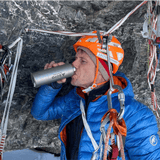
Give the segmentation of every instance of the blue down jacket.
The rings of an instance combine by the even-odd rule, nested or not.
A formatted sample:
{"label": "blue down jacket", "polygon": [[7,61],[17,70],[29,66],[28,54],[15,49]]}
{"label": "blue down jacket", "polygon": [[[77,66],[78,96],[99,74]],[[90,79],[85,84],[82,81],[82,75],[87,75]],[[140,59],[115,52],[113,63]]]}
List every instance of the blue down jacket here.
{"label": "blue down jacket", "polygon": [[[156,119],[151,110],[147,107],[141,103],[135,100],[132,87],[130,81],[126,78],[124,74],[119,72],[116,76],[123,77],[127,83],[127,86],[123,90],[125,97],[125,109],[124,118],[127,128],[127,134],[124,147],[126,160],[160,160],[160,142],[158,134],[157,135],[158,129]],[[45,85],[39,89],[32,106],[31,113],[33,117],[39,120],[50,120],[57,119],[61,118],[61,124],[59,128],[59,138],[61,141],[61,160],[66,160],[65,138],[63,133],[65,132],[65,126],[76,117],[81,114],[80,107],[80,100],[82,99],[84,106],[86,101],[76,93],[76,87],[67,94],[66,96],[55,98],[60,89],[53,89],[51,86]],[[102,116],[108,111],[107,101],[107,97],[108,96],[104,95],[96,101],[89,104],[87,114],[87,121],[89,125],[92,132],[94,138],[99,145],[100,137],[100,124]],[[85,129],[83,129],[79,146],[78,160],[90,160],[94,149],[92,145],[91,141],[87,134]],[[119,112],[120,108],[120,105],[117,97],[118,93],[114,93],[112,96],[112,103],[113,107]],[[119,156],[117,160],[122,160]]]}

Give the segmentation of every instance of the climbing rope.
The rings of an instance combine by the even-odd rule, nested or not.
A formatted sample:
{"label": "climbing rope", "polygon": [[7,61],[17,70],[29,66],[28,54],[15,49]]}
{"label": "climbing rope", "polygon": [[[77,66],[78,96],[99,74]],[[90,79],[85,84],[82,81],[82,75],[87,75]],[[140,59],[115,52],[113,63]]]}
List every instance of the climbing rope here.
{"label": "climbing rope", "polygon": [[148,83],[151,93],[151,107],[156,113],[158,120],[160,117],[158,111],[160,108],[157,102],[157,99],[155,91],[155,86],[156,72],[158,71],[157,67],[158,63],[158,49],[160,42],[160,2],[158,1],[148,1],[148,6],[147,13],[145,16],[145,21],[143,25],[143,29],[142,33],[143,37],[148,39],[149,55],[149,59],[148,57],[149,63],[147,75],[147,79]]}
{"label": "climbing rope", "polygon": [[[118,159],[117,158],[119,154],[119,150],[120,151],[122,159],[123,160],[125,160],[124,150],[124,146],[122,140],[122,135],[125,136],[126,136],[127,131],[124,119],[123,118],[119,120],[117,111],[115,109],[111,109],[103,116],[102,120],[102,124],[105,118],[108,120],[105,120],[105,124],[110,121],[109,128],[108,126],[107,132],[106,134],[102,133],[104,134],[102,135],[106,135],[104,139],[105,141],[105,146],[103,160],[106,160],[108,158],[110,160]],[[109,153],[107,158],[107,153],[109,142],[109,138],[111,141],[111,146],[110,144],[111,150],[110,149]],[[117,135],[117,145],[115,142],[115,135]],[[104,128],[105,127],[101,128],[101,131],[105,132]],[[113,133],[111,133],[111,129],[113,128]],[[104,127],[104,124],[103,125]]]}
{"label": "climbing rope", "polygon": [[[7,130],[8,121],[9,117],[9,113],[13,96],[15,88],[16,82],[17,73],[18,67],[19,62],[22,50],[22,47],[23,41],[20,37],[10,45],[8,47],[8,53],[10,53],[6,55],[3,61],[2,60],[0,61],[4,63],[1,63],[1,68],[3,68],[8,57],[11,61],[11,47],[12,49],[17,43],[17,49],[16,53],[13,67],[11,75],[10,84],[8,93],[7,98],[5,105],[5,107],[1,124],[0,133],[0,160],[2,160],[3,156],[3,151],[5,143],[5,141]],[[11,62],[10,65],[11,67]],[[4,76],[7,74],[3,75]],[[5,82],[5,77],[4,80]],[[6,71],[5,73],[7,73]],[[3,57],[2,58],[3,60]],[[2,77],[2,74],[1,75]]]}
{"label": "climbing rope", "polygon": [[[32,29],[26,28],[25,31],[27,32],[31,31],[36,32],[40,32],[44,33],[55,34],[69,36],[73,36],[75,37],[88,35],[91,36],[95,36],[98,34],[94,33],[79,33],[64,31],[49,31],[41,29]],[[147,1],[144,1],[138,5],[123,18],[116,23],[112,28],[110,28],[107,32],[101,31],[99,32],[103,35],[101,36],[105,36],[109,34],[110,34],[119,28],[127,19],[129,17],[138,9],[142,6],[142,5],[147,3]]]}

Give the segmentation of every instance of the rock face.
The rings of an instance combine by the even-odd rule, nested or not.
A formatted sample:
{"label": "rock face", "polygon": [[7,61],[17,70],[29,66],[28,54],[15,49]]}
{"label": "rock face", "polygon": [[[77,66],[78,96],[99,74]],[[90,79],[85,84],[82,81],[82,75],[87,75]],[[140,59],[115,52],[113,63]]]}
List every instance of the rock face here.
{"label": "rock face", "polygon": [[[18,70],[17,82],[10,112],[5,149],[4,151],[27,148],[44,148],[53,153],[60,154],[60,142],[57,136],[60,120],[44,121],[39,121],[33,118],[30,112],[33,101],[38,89],[34,88],[30,77],[30,73],[40,70],[42,70],[45,64],[53,60],[57,62],[61,61],[71,63],[74,58],[75,52],[72,45],[76,42],[77,38],[63,36],[44,33],[32,32],[25,32],[24,28],[32,28],[50,30],[54,31],[61,30],[77,32],[87,32],[95,30],[100,30],[107,31],[118,21],[122,18],[137,5],[141,2],[137,1],[132,1],[128,2],[118,1],[40,1],[34,0],[28,1],[11,1],[0,1],[0,45],[10,44],[20,36],[23,38],[23,48]],[[131,81],[135,94],[135,98],[148,106],[151,104],[151,100],[150,91],[147,83],[148,47],[147,41],[142,37],[141,33],[144,20],[144,15],[147,11],[147,5],[144,5],[126,20],[127,21],[118,29],[113,33],[120,41],[125,52],[124,62],[120,68],[120,71],[124,72]],[[72,87],[70,84],[70,79],[68,79],[58,96],[66,95]],[[0,117],[2,118],[5,102],[5,100],[2,100],[0,110]],[[156,88],[157,95],[160,91],[158,88],[160,80],[159,78],[159,73],[157,73]]]}

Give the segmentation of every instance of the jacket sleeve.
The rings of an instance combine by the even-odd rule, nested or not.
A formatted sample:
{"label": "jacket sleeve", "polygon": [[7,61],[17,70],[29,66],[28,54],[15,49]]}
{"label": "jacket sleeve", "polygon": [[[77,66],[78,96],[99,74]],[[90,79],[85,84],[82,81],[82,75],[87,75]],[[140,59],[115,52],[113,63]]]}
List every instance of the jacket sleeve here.
{"label": "jacket sleeve", "polygon": [[61,118],[62,114],[64,109],[65,103],[64,97],[55,98],[58,93],[59,92],[61,88],[57,89],[53,89],[52,87],[48,85],[43,85],[45,86],[41,86],[37,94],[36,95],[32,106],[31,113],[33,116],[35,118],[39,120],[51,120]]}
{"label": "jacket sleeve", "polygon": [[131,160],[153,160],[160,159],[160,139],[159,139],[157,123],[156,119],[154,115],[150,109],[144,105],[140,103],[135,100],[134,100],[131,102],[130,100],[129,104],[126,109],[124,118],[126,123],[127,129],[127,135],[125,143],[125,151],[126,149],[128,155]]}

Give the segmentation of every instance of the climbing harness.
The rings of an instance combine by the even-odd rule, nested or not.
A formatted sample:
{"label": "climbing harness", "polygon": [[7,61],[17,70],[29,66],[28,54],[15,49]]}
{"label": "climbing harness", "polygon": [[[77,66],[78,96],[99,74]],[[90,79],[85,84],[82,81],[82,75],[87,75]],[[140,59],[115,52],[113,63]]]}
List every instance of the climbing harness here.
{"label": "climbing harness", "polygon": [[156,72],[160,69],[157,69],[157,66],[159,62],[159,55],[158,50],[159,52],[160,38],[160,1],[148,1],[148,8],[147,13],[145,16],[145,20],[143,26],[143,31],[141,32],[143,37],[148,39],[149,53],[149,65],[147,75],[148,84],[151,92],[151,107],[156,113],[158,120],[160,117],[158,111],[160,108],[157,102],[157,99],[155,91],[155,86]]}
{"label": "climbing harness", "polygon": [[[23,42],[22,38],[19,37],[19,38],[15,40],[12,44],[7,47],[6,47],[6,51],[5,48],[5,47],[1,46],[2,50],[4,50],[4,56],[2,57],[0,66],[1,68],[1,74],[0,72],[1,78],[1,83],[2,83],[1,87],[2,91],[4,88],[3,84],[7,81],[7,83],[9,82],[9,78],[7,77],[7,73],[11,74],[10,81],[10,83],[7,98],[5,105],[5,107],[1,124],[0,133],[0,160],[2,160],[3,156],[3,151],[5,143],[5,141],[7,130],[8,121],[9,117],[9,113],[13,96],[15,88],[16,82],[17,73],[18,67],[19,62],[22,50],[22,46]],[[12,53],[11,50],[17,43],[17,50],[15,56],[14,65],[11,64]],[[5,69],[7,68],[8,68],[6,72]],[[9,61],[9,63],[5,63]],[[7,66],[6,68],[3,66]],[[12,72],[12,73],[9,72],[13,71]]]}

